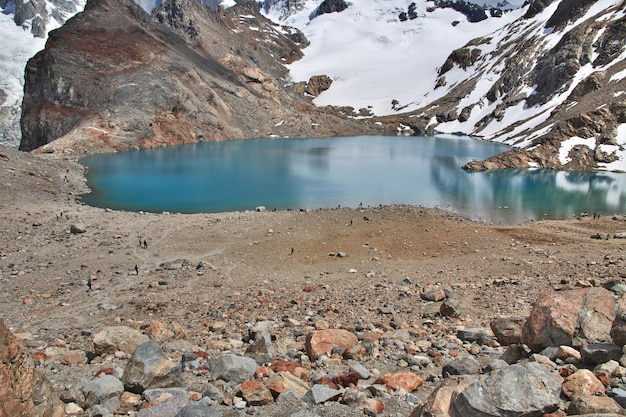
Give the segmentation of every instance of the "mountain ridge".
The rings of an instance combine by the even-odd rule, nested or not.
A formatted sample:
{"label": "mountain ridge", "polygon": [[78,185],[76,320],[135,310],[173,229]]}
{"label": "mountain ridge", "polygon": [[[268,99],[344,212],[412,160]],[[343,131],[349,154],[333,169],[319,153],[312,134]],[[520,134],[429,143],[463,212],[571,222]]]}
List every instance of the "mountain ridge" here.
{"label": "mountain ridge", "polygon": [[[467,40],[464,45],[449,51],[447,56],[439,56],[435,64],[419,62],[419,55],[398,47],[391,28],[384,34],[392,41],[393,53],[384,56],[407,54],[404,72],[411,67],[421,81],[417,85],[406,82],[408,76],[397,75],[402,83],[392,80],[379,86],[379,91],[390,91],[389,100],[374,107],[374,113],[387,115],[380,120],[388,131],[397,127],[404,132],[422,134],[447,133],[462,134],[505,143],[514,147],[511,151],[484,163],[473,162],[466,168],[481,169],[505,167],[538,167],[577,170],[605,169],[625,172],[624,146],[626,135],[624,124],[624,71],[626,67],[626,40],[624,34],[624,3],[619,1],[589,1],[563,0],[550,3],[538,1],[504,16],[509,22],[502,21],[493,31]],[[316,50],[310,58],[305,48],[305,58],[290,68],[296,79],[321,71],[337,82],[313,101],[319,105],[335,103],[364,105],[366,94],[359,94],[351,84],[364,83],[367,79],[360,75],[350,75],[358,70],[330,64]],[[458,17],[446,17],[436,7],[417,1],[417,19],[406,22],[415,28],[428,27],[429,13],[453,20],[450,27],[476,30],[482,23],[459,22]],[[284,20],[302,28],[313,44],[328,42],[319,22],[302,23],[296,12]],[[429,43],[439,45],[441,41],[424,29],[415,35],[411,45],[426,51]],[[359,9],[343,18],[348,21],[360,19],[367,10]],[[400,7],[391,8],[388,2],[376,2],[381,8],[383,3],[391,15]],[[461,34],[451,29],[445,35],[463,40]],[[486,22],[500,22],[492,17]],[[353,32],[361,29],[356,24]]]}
{"label": "mountain ridge", "polygon": [[[508,144],[513,149],[484,162],[473,161],[465,168],[538,167],[577,170],[603,169],[626,172],[625,148],[626,138],[626,44],[624,3],[614,0],[562,0],[549,3],[538,1],[503,14],[495,6],[481,22],[462,21],[462,13],[447,8],[445,2],[377,0],[367,9],[357,3],[329,6],[329,13],[313,16],[320,5],[311,1],[267,1],[261,6],[266,15],[302,30],[265,21],[254,3],[240,4],[234,9],[216,11],[192,1],[167,1],[155,8],[150,16],[135,12],[141,26],[161,25],[169,30],[160,40],[178,53],[179,70],[161,73],[161,87],[168,91],[165,107],[153,99],[127,110],[123,101],[112,100],[114,110],[92,107],[85,101],[59,119],[44,111],[37,98],[45,96],[44,85],[60,83],[36,69],[46,61],[35,57],[27,68],[22,128],[25,135],[19,148],[27,151],[46,145],[45,152],[71,147],[73,151],[122,150],[194,141],[269,136],[321,136],[389,132],[412,134],[463,134]],[[384,64],[397,50],[408,51],[429,42],[434,31],[447,21],[450,30],[438,36],[455,39],[445,45],[459,45],[454,49],[430,48],[432,60],[408,54],[401,70],[415,75],[381,80],[375,60],[352,55],[342,46],[369,47]],[[197,97],[192,85],[179,86],[170,74],[201,73],[207,59],[229,70],[214,75],[210,99]],[[262,102],[266,111],[259,111],[257,105],[232,98],[244,94]],[[41,56],[59,54],[62,42],[51,42]],[[45,99],[50,110],[59,99],[52,94]],[[72,89],[88,88],[85,81],[71,85]],[[96,146],[80,139],[82,135],[98,142]],[[107,61],[94,50],[91,59]],[[147,104],[152,114],[137,112]],[[366,105],[375,96],[380,105]],[[88,31],[79,37],[83,41],[92,36]],[[147,75],[143,82],[158,82]],[[107,121],[113,113],[120,120]],[[102,85],[115,81],[107,78]],[[354,70],[361,63],[362,71]]]}
{"label": "mountain ridge", "polygon": [[[23,138],[19,149],[29,151],[43,146],[46,153],[55,150],[83,153],[134,149],[209,140],[219,140],[278,135],[331,136],[346,131],[372,132],[363,122],[340,118],[317,108],[278,82],[289,74],[282,63],[299,58],[299,50],[292,38],[299,36],[262,17],[252,4],[242,4],[224,11],[215,11],[198,3],[185,0],[169,0],[154,10],[152,18],[133,2],[125,0],[89,1],[84,11],[66,23],[63,28],[52,33],[45,50],[36,55],[27,65],[22,121]],[[252,23],[258,30],[250,30]]]}

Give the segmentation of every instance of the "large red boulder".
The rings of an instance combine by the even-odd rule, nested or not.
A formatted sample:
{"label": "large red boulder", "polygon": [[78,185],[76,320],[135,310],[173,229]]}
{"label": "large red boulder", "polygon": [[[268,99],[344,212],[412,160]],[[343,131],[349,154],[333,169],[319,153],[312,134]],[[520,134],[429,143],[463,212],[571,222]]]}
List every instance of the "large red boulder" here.
{"label": "large red boulder", "polygon": [[575,337],[586,340],[591,343],[611,343],[610,332],[611,326],[615,318],[616,303],[614,294],[603,288],[588,288],[567,291],[551,292],[536,302],[522,330],[522,342],[535,351],[551,346],[570,345]]}
{"label": "large red boulder", "polygon": [[334,348],[339,348],[343,350],[346,350],[357,344],[358,340],[354,334],[344,329],[330,329],[326,330],[315,331],[308,334],[305,343],[305,347],[307,354],[311,360],[315,361],[322,354],[330,354]]}

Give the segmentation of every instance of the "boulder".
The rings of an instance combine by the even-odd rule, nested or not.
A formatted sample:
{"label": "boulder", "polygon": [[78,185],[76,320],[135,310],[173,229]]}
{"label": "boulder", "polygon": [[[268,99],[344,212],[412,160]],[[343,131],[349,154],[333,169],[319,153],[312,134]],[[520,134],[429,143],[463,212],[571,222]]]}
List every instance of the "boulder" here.
{"label": "boulder", "polygon": [[445,365],[442,370],[442,376],[446,378],[453,375],[479,374],[481,366],[476,359],[470,356],[462,359],[456,360]]}
{"label": "boulder", "polygon": [[460,416],[505,417],[516,415],[539,415],[557,410],[560,403],[561,384],[559,380],[543,366],[537,363],[525,363],[512,365],[492,372],[483,380],[472,384],[460,393],[452,402],[453,412]]}
{"label": "boulder", "polygon": [[447,295],[444,290],[440,288],[435,288],[437,289],[427,290],[420,293],[420,297],[425,301],[429,301],[436,302],[444,300],[447,296]]}
{"label": "boulder", "polygon": [[83,387],[82,391],[85,398],[85,402],[90,408],[96,405],[99,405],[105,408],[111,413],[112,413],[119,409],[121,404],[120,399],[121,394],[124,392],[124,385],[119,379],[111,375],[105,374],[100,377],[93,380],[88,383]]}
{"label": "boulder", "polygon": [[622,355],[622,347],[618,345],[605,343],[591,343],[593,344],[588,344],[581,347],[581,352],[582,360],[586,363],[595,365],[604,363],[610,360],[619,361]]}
{"label": "boulder", "polygon": [[212,407],[211,400],[207,398],[204,398],[195,402],[191,402],[180,410],[174,417],[221,417],[222,415],[218,410]]}
{"label": "boulder", "polygon": [[348,4],[343,0],[324,0],[313,13],[312,16],[315,17],[325,14],[331,13],[340,12],[348,8]]}
{"label": "boulder", "polygon": [[500,344],[505,345],[516,344],[521,343],[522,335],[522,328],[526,320],[518,317],[503,317],[495,320],[490,323],[490,326],[495,336]]}
{"label": "boulder", "polygon": [[441,305],[439,310],[441,315],[445,317],[456,318],[461,317],[462,313],[462,308],[461,304],[458,299],[454,298],[450,298],[444,300]]}
{"label": "boulder", "polygon": [[254,359],[233,354],[224,354],[219,356],[211,358],[209,362],[209,366],[211,371],[212,380],[218,380],[218,379],[229,382],[241,383],[252,378],[255,372],[260,367]]}
{"label": "boulder", "polygon": [[175,417],[190,403],[186,396],[175,395],[162,402],[140,410],[136,415],[136,417]]}
{"label": "boulder", "polygon": [[316,76],[312,76],[309,80],[305,88],[305,92],[315,97],[316,97],[331,86],[332,82],[332,79],[325,75],[318,75]]}
{"label": "boulder", "polygon": [[289,390],[293,391],[300,399],[306,394],[309,389],[308,383],[296,377],[292,374],[290,372],[280,371],[270,377],[266,384],[268,388],[273,394],[275,397]]}
{"label": "boulder", "polygon": [[402,371],[395,373],[387,373],[379,377],[373,384],[382,384],[393,390],[401,388],[405,389],[409,393],[414,391],[423,384],[423,380],[417,375],[409,371]]}
{"label": "boulder", "polygon": [[22,346],[6,327],[4,322],[0,319],[0,417],[28,416],[39,417],[64,417],[64,407],[58,396],[54,394],[51,384],[47,378],[36,369],[33,360],[26,349]]}
{"label": "boulder", "polygon": [[274,403],[274,399],[270,391],[262,382],[254,380],[250,380],[242,383],[239,389],[241,396],[246,402],[249,406],[261,406],[270,404]]}
{"label": "boulder", "polygon": [[562,390],[563,394],[570,398],[577,396],[590,396],[605,393],[605,387],[599,379],[595,376],[593,372],[587,369],[580,369],[567,377],[562,385]]}
{"label": "boulder", "polygon": [[352,347],[357,344],[358,340],[354,334],[344,329],[329,329],[325,330],[315,331],[308,334],[305,343],[305,349],[310,359],[314,361],[322,354],[330,354],[334,348],[340,348],[344,350],[348,350]]}
{"label": "boulder", "polygon": [[413,410],[410,417],[446,417],[450,416],[451,404],[453,399],[461,392],[469,386],[477,381],[477,377],[473,376],[463,375],[464,376],[447,378],[433,390],[426,400]]}
{"label": "boulder", "polygon": [[125,326],[109,326],[101,329],[94,334],[93,339],[94,350],[97,355],[113,354],[117,351],[122,351],[130,354],[141,344],[149,340],[147,336],[135,329]]}
{"label": "boulder", "polygon": [[615,299],[613,293],[601,287],[548,293],[536,302],[522,330],[522,341],[536,352],[548,346],[571,345],[574,338],[578,337],[593,343],[602,343],[609,342],[611,326],[615,318]]}
{"label": "boulder", "polygon": [[619,414],[623,409],[613,398],[604,396],[590,395],[592,396],[574,396],[571,401],[570,405],[567,410],[568,415],[580,415],[603,414]]}
{"label": "boulder", "polygon": [[310,390],[306,393],[302,400],[307,403],[315,405],[320,404],[338,399],[342,392],[342,391],[331,388],[326,385],[321,384],[317,384],[312,386]]}
{"label": "boulder", "polygon": [[384,411],[384,403],[380,399],[372,398],[368,398],[364,400],[363,409],[363,413],[368,416],[372,416],[380,414]]}
{"label": "boulder", "polygon": [[616,317],[611,326],[610,334],[612,342],[618,345],[622,346],[626,345],[626,296],[621,295],[617,303],[616,310]]}
{"label": "boulder", "polygon": [[80,223],[75,223],[77,224],[72,224],[70,227],[70,232],[73,234],[81,234],[86,233],[86,229],[87,230],[84,224]]}
{"label": "boulder", "polygon": [[457,337],[464,342],[477,343],[481,345],[485,344],[488,340],[493,340],[495,336],[490,328],[486,327],[479,327],[475,328],[461,329],[457,331]]}
{"label": "boulder", "polygon": [[147,389],[154,388],[179,387],[183,386],[181,371],[179,365],[172,362],[167,359],[159,345],[152,341],[148,341],[141,344],[133,353],[124,370],[122,380],[127,391],[135,393],[141,393]]}

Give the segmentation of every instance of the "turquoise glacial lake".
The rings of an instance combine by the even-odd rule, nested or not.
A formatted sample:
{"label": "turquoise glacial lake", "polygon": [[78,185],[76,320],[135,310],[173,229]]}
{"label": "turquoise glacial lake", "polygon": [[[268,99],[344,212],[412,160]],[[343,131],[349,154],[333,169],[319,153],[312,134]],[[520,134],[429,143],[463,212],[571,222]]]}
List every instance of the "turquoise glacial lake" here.
{"label": "turquoise glacial lake", "polygon": [[258,206],[265,206],[268,210],[333,208],[401,204],[431,207],[438,206],[479,221],[512,224],[530,220],[567,218],[585,212],[605,215],[626,212],[626,174],[570,172],[538,169],[511,169],[483,172],[466,172],[460,167],[468,161],[484,159],[507,149],[504,145],[459,137],[359,136],[318,139],[254,139],[193,144],[162,148],[91,156],[80,160],[88,169],[87,182],[92,192],[81,197],[84,202],[92,206],[133,211],[194,213],[254,210]]}

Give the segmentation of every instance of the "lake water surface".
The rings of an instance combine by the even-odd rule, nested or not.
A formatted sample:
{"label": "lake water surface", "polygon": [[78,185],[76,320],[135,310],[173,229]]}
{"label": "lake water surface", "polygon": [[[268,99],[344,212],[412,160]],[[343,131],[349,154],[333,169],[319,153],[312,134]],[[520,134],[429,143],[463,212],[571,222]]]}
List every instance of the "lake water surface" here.
{"label": "lake water surface", "polygon": [[368,206],[383,204],[404,204],[442,207],[478,220],[499,223],[517,223],[533,219],[570,217],[583,212],[604,214],[625,212],[626,206],[626,174],[565,172],[550,170],[501,170],[485,172],[467,172],[461,169],[462,164],[474,159],[484,159],[507,149],[504,145],[458,137],[360,136],[322,139],[252,139],[236,141],[203,143],[147,150],[91,156],[80,161],[88,167],[87,180],[92,193],[82,196],[83,201],[92,206],[135,211],[195,213],[253,210],[262,205],[269,209],[304,209]]}

